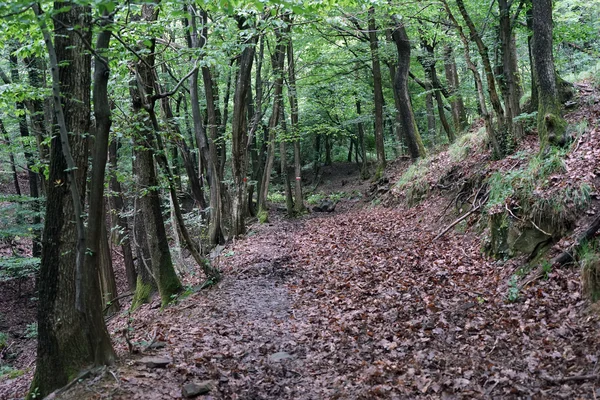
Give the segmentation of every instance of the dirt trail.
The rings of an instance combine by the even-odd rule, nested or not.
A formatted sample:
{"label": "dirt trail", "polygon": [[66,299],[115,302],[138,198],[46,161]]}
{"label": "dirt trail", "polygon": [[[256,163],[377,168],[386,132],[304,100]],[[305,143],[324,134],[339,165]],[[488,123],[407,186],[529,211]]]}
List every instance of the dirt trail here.
{"label": "dirt trail", "polygon": [[[135,315],[132,325],[136,342],[153,339],[166,342],[165,348],[144,351],[144,356],[153,355],[170,358],[171,363],[167,369],[151,369],[128,358],[100,380],[78,384],[64,399],[179,399],[183,383],[211,381],[212,391],[204,399],[410,399],[565,398],[595,398],[594,379],[600,347],[598,317],[584,313],[586,303],[581,298],[577,271],[559,270],[525,288],[515,303],[506,302],[507,278],[514,270],[514,265],[496,263],[481,256],[477,234],[452,232],[435,244],[430,243],[439,227],[433,225],[439,205],[430,201],[410,210],[376,208],[293,222],[279,220],[272,224],[253,227],[248,237],[223,250],[222,263],[226,278],[215,288],[197,293],[161,312],[149,306]],[[123,354],[124,343],[115,342]]]}

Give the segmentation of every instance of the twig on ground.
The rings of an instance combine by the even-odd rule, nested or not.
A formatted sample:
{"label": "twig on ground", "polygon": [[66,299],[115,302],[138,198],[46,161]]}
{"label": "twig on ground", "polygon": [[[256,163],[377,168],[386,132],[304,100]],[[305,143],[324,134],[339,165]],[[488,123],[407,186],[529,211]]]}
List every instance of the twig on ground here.
{"label": "twig on ground", "polygon": [[127,292],[125,293],[120,295],[108,301],[108,302],[107,306],[103,309],[103,313],[107,311],[111,306],[114,301],[117,301],[123,298],[128,297],[134,295],[134,292]]}
{"label": "twig on ground", "polygon": [[156,339],[157,335],[157,329],[156,327],[153,331],[151,338],[151,339],[147,345],[143,348],[142,352],[144,352],[148,350],[154,343]]}
{"label": "twig on ground", "polygon": [[549,233],[543,230],[538,226],[537,226],[533,220],[532,218],[529,222],[531,222],[531,223],[537,230],[546,235],[552,237],[552,234]]}
{"label": "twig on ground", "polygon": [[567,377],[558,378],[554,378],[547,376],[542,376],[543,379],[550,383],[555,384],[559,384],[569,382],[581,382],[589,380],[596,380],[600,379],[600,374],[589,374],[587,375],[579,375]]}
{"label": "twig on ground", "polygon": [[461,217],[456,220],[446,228],[431,241],[433,242],[435,241],[444,235],[459,223],[471,215],[479,210],[486,202],[488,198],[489,190],[484,196],[484,197],[480,203],[474,208],[473,208]]}

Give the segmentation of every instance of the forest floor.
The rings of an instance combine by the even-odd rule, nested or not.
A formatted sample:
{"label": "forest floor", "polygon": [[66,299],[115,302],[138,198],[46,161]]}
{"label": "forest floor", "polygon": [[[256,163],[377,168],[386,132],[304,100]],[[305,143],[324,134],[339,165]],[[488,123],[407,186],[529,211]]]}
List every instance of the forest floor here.
{"label": "forest floor", "polygon": [[[230,243],[217,259],[225,277],[216,286],[193,293],[162,310],[157,299],[130,315],[123,311],[108,322],[119,357],[118,365],[98,371],[55,397],[62,399],[180,399],[194,382],[202,399],[456,399],[527,398],[594,399],[600,396],[600,312],[582,297],[580,271],[576,268],[550,269],[544,276],[515,283],[509,279],[523,263],[523,258],[500,262],[481,254],[483,232],[477,228],[480,216],[474,213],[460,229],[453,229],[437,240],[433,239],[459,215],[445,210],[452,197],[437,190],[413,208],[389,200],[391,196],[342,199],[333,213],[313,213],[290,221],[274,210],[268,224],[253,223],[245,237]],[[594,173],[600,153],[600,135],[593,124],[581,138],[570,170]],[[368,192],[370,183],[361,181],[351,168],[329,168],[329,188]],[[21,397],[31,376],[30,370],[25,376],[0,382],[0,396]],[[407,162],[401,161],[390,167],[391,183],[406,168]],[[518,158],[497,162],[496,169],[515,168]],[[394,193],[383,185],[371,187],[370,193]],[[600,103],[595,102],[595,113],[585,117],[599,118]],[[162,361],[167,364],[164,369],[151,365]],[[475,157],[467,169],[479,162]],[[534,140],[527,151],[534,152]]]}

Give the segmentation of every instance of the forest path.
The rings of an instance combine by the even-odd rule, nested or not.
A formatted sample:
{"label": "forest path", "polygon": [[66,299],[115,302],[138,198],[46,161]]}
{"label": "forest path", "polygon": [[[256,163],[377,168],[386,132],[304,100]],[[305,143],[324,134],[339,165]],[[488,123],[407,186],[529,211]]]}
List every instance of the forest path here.
{"label": "forest path", "polygon": [[[215,287],[195,294],[162,311],[148,307],[133,314],[133,335],[137,343],[155,338],[166,343],[164,348],[145,350],[143,355],[167,357],[171,363],[166,369],[153,369],[135,362],[141,357],[123,358],[115,372],[92,384],[81,383],[69,398],[152,399],[181,398],[184,383],[208,381],[212,389],[205,399],[290,399],[457,398],[595,398],[594,374],[600,352],[600,325],[596,316],[583,314],[585,302],[581,301],[577,271],[568,270],[551,271],[547,280],[538,280],[522,290],[514,303],[505,301],[510,290],[507,279],[514,271],[514,265],[492,262],[481,255],[479,234],[468,224],[466,235],[453,230],[437,242],[431,242],[440,229],[436,222],[446,200],[433,198],[411,209],[368,208],[292,221],[280,219],[270,224],[252,226],[247,237],[228,246],[220,256],[225,279]],[[122,352],[124,343],[115,341]]]}

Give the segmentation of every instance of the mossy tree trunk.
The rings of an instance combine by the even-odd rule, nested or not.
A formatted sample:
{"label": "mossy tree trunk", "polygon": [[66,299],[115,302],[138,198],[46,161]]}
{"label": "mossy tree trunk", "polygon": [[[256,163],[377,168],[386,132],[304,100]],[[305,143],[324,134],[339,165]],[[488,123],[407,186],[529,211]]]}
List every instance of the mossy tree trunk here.
{"label": "mossy tree trunk", "polygon": [[415,120],[408,88],[408,79],[410,64],[410,53],[411,55],[410,41],[407,35],[405,27],[401,21],[396,18],[393,19],[395,25],[392,37],[396,45],[398,56],[398,65],[394,82],[394,89],[397,93],[398,100],[397,104],[399,116],[399,122],[407,143],[410,155],[413,160],[421,157],[425,157],[426,153]]}
{"label": "mossy tree trunk", "polygon": [[[132,102],[133,113],[139,122],[135,138],[136,157],[138,181],[143,194],[140,200],[144,228],[152,262],[152,274],[156,282],[161,299],[162,304],[166,306],[181,289],[181,284],[175,272],[171,256],[160,204],[159,187],[154,161],[154,126],[156,118],[154,114],[155,100],[152,95],[156,86],[154,66],[155,59],[154,54],[155,39],[151,39],[148,53],[144,57],[144,61],[136,60],[135,65],[136,72],[130,87]],[[158,16],[158,9],[149,4],[143,4],[141,14],[142,20],[149,22],[155,21]],[[136,287],[136,291],[145,292],[147,284],[140,288]],[[135,298],[141,297],[136,293]]]}
{"label": "mossy tree trunk", "polygon": [[566,121],[562,118],[552,48],[553,43],[552,34],[553,27],[552,16],[552,0],[534,0],[532,11],[533,39],[532,49],[534,68],[538,89],[538,114],[537,125],[540,144],[540,149],[544,150],[549,144],[557,144],[562,138],[566,129]]}

